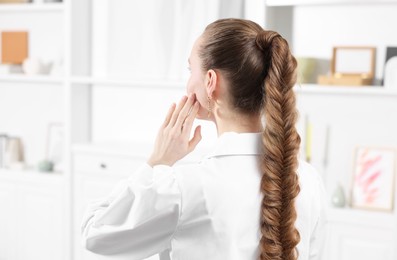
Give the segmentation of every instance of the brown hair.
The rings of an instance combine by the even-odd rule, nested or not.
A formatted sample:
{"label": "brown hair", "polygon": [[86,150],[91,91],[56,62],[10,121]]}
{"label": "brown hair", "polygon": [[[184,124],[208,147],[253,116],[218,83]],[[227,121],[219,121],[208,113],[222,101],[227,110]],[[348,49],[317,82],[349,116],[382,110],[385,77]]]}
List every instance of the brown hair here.
{"label": "brown hair", "polygon": [[208,25],[203,34],[203,42],[199,52],[203,70],[216,69],[222,72],[228,82],[228,92],[232,107],[238,112],[252,114],[264,114],[265,126],[262,136],[264,153],[261,163],[262,170],[261,191],[264,195],[261,206],[261,222],[260,259],[276,259],[291,260],[299,258],[296,247],[300,240],[300,236],[295,224],[297,216],[295,206],[295,200],[300,190],[297,173],[298,161],[298,154],[300,139],[295,126],[297,119],[296,99],[292,88],[296,81],[296,71],[297,63],[290,50],[287,41],[276,32],[263,30],[259,25],[249,20],[237,19],[220,19]]}

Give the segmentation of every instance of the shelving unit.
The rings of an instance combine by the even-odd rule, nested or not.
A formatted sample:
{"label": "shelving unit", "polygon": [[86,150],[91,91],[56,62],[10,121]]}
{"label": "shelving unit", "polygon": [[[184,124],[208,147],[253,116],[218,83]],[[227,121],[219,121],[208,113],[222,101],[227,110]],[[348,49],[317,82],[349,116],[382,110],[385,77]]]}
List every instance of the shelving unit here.
{"label": "shelving unit", "polygon": [[181,89],[185,86],[186,82],[176,81],[171,81],[147,80],[137,80],[125,79],[113,78],[115,79],[109,78],[104,78],[82,77],[72,77],[70,80],[71,83],[76,84],[83,84],[99,86],[122,86],[138,88],[144,88],[155,89],[159,88],[162,89],[166,88],[171,89]]}
{"label": "shelving unit", "polygon": [[[65,163],[66,169],[62,172],[42,173],[33,168],[44,156],[48,123],[53,122],[60,122],[67,126],[68,120],[66,116],[68,86],[70,76],[67,72],[70,31],[68,29],[71,18],[69,10],[70,0],[65,0],[60,3],[48,3],[40,2],[13,4],[0,4],[0,31],[29,31],[29,58],[37,58],[45,62],[62,60],[65,68],[59,75],[26,75],[22,74],[0,75],[0,116],[2,120],[0,132],[21,138],[24,146],[25,158],[28,168],[22,170],[12,169],[0,169],[0,203],[4,206],[3,210],[8,213],[0,216],[0,227],[2,231],[0,237],[0,259],[61,259],[68,260],[72,259],[70,251],[71,245],[71,223],[70,188],[70,167]],[[63,152],[66,161],[69,146],[65,143]]]}
{"label": "shelving unit", "polygon": [[335,95],[345,95],[358,97],[359,96],[365,96],[386,97],[393,98],[397,97],[397,89],[395,90],[386,89],[380,86],[360,86],[356,87],[348,86],[336,86],[328,85],[306,84],[301,84],[294,87],[297,94]]}
{"label": "shelving unit", "polygon": [[379,212],[375,211],[370,214],[364,210],[348,208],[329,208],[329,222],[342,223],[348,225],[358,225],[366,227],[370,227],[374,226],[386,229],[391,229],[395,228],[395,215],[391,212]]}
{"label": "shelving unit", "polygon": [[61,183],[64,176],[62,173],[58,172],[44,173],[46,172],[40,172],[34,169],[25,169],[21,170],[7,169],[0,169],[0,176],[4,181],[4,179],[13,180],[24,181],[40,183],[45,182],[54,182],[59,184]]}
{"label": "shelving unit", "polygon": [[22,75],[17,75],[13,74],[15,75],[0,75],[0,82],[6,83],[24,83],[45,84],[52,84],[57,85],[61,84],[66,80],[62,77],[57,77],[53,76],[41,75],[30,76],[21,74]]}

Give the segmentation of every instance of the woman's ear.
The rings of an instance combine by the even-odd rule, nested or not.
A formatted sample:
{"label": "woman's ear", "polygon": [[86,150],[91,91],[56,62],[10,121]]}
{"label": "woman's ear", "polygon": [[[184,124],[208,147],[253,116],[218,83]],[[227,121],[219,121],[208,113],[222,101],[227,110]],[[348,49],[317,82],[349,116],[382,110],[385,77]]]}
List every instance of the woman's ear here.
{"label": "woman's ear", "polygon": [[206,75],[205,80],[207,95],[208,97],[212,98],[215,92],[217,91],[218,79],[216,71],[212,69],[211,69],[207,71]]}

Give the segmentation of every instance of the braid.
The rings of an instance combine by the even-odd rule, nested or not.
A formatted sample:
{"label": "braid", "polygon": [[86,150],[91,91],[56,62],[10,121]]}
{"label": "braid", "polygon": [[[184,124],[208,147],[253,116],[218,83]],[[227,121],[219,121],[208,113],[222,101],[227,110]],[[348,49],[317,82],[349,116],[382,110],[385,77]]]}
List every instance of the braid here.
{"label": "braid", "polygon": [[295,95],[292,89],[296,81],[296,60],[291,54],[287,43],[277,32],[267,31],[261,31],[256,40],[257,44],[264,54],[266,60],[270,60],[264,86],[266,95],[264,101],[265,128],[263,134],[264,156],[261,164],[263,173],[261,184],[261,189],[264,194],[261,207],[261,227],[262,237],[260,242],[261,252],[261,259],[271,259],[294,260],[299,256],[296,247],[300,239],[299,233],[294,225],[297,217],[294,203],[300,189],[296,172],[298,165],[298,160],[297,156],[300,143],[300,138],[295,127],[297,115]]}

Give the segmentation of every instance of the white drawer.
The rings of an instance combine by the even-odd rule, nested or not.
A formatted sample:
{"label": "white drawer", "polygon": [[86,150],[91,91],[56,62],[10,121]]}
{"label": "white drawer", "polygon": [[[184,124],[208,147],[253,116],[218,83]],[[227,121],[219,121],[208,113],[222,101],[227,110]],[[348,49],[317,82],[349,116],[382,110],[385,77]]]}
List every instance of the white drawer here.
{"label": "white drawer", "polygon": [[78,173],[101,174],[106,174],[127,176],[133,173],[145,160],[132,157],[114,156],[102,154],[76,153],[75,153],[73,158],[74,172]]}

